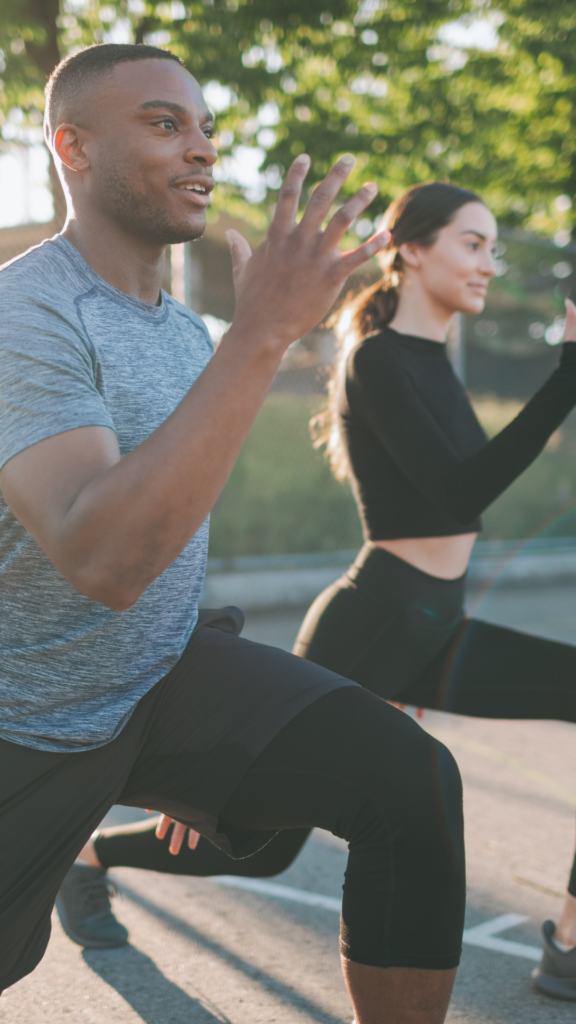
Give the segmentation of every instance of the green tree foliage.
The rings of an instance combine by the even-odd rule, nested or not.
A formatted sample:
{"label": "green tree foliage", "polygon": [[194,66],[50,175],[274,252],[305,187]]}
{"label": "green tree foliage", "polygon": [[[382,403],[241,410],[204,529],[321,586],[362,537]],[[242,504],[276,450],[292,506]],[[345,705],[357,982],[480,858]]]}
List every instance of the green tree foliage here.
{"label": "green tree foliage", "polygon": [[512,222],[523,222],[538,231],[549,233],[574,226],[574,214],[566,212],[566,201],[553,202],[559,196],[574,199],[576,191],[576,5],[570,0],[554,0],[553,4],[539,0],[503,0],[498,4],[505,17],[499,29],[500,45],[492,52],[471,53],[465,66],[451,81],[452,98],[470,112],[472,132],[481,142],[486,158],[477,175],[478,185],[489,194],[497,210]]}
{"label": "green tree foliage", "polygon": [[[6,116],[12,108],[22,108],[33,121],[42,109],[42,86],[57,57],[96,39],[148,41],[174,49],[203,84],[218,82],[225,86],[219,119],[222,156],[230,159],[240,145],[265,151],[262,167],[271,201],[283,169],[298,152],[309,151],[313,160],[310,184],[321,178],[336,155],[348,150],[358,157],[350,188],[371,177],[382,190],[374,214],[410,183],[444,177],[484,192],[500,218],[550,233],[571,227],[573,214],[560,196],[576,193],[576,7],[572,0],[496,0],[493,8],[487,0],[206,0],[192,3],[158,3],[145,0],[4,0],[0,42],[6,65],[0,103]],[[496,45],[490,50],[476,45],[475,32],[492,23]],[[455,46],[447,25],[455,21],[467,35],[464,48]],[[242,191],[232,183],[219,189],[229,206]],[[262,190],[247,197],[264,198]]]}

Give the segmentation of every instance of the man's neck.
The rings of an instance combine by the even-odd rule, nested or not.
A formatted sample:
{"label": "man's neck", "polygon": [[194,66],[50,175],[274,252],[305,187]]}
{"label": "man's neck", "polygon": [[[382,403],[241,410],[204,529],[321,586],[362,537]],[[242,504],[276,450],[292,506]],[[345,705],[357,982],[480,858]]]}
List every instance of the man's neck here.
{"label": "man's neck", "polygon": [[160,298],[160,290],[164,272],[165,247],[130,235],[115,223],[102,218],[84,217],[78,219],[72,216],[68,220],[62,235],[74,245],[93,270],[109,284],[128,295],[150,305],[158,305]]}

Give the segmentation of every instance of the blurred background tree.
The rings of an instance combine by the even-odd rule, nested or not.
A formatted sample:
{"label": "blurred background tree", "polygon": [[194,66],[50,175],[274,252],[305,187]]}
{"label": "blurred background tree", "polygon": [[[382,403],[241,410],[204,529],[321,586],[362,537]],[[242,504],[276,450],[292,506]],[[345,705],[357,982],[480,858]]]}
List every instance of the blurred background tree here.
{"label": "blurred background tree", "polygon": [[540,0],[444,0],[206,0],[202,3],[159,3],[142,0],[4,0],[0,30],[3,70],[0,97],[4,138],[11,138],[21,122],[37,123],[42,115],[44,81],[60,57],[81,46],[101,40],[148,42],[175,50],[206,89],[209,103],[217,110],[221,156],[219,202],[232,211],[247,199],[254,204],[253,217],[263,225],[286,164],[305,149],[313,158],[310,185],[320,178],[339,153],[353,151],[358,165],[349,185],[351,190],[368,177],[377,181],[381,191],[373,216],[410,183],[440,177],[481,190],[502,220],[550,234],[573,229],[573,198],[576,191],[576,5],[570,0],[546,4]]}

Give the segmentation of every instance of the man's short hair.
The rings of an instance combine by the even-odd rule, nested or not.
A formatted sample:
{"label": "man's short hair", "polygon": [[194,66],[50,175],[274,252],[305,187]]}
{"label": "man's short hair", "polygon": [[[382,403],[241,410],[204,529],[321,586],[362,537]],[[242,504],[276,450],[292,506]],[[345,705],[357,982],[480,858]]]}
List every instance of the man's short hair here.
{"label": "man's short hair", "polygon": [[105,74],[121,63],[150,59],[172,60],[184,66],[180,58],[170,51],[143,44],[117,44],[105,43],[93,45],[63,59],[52,72],[45,89],[46,101],[44,124],[45,137],[48,143],[52,141],[54,133],[60,124],[72,120],[74,114],[81,116],[82,101],[86,85],[91,85],[95,79]]}

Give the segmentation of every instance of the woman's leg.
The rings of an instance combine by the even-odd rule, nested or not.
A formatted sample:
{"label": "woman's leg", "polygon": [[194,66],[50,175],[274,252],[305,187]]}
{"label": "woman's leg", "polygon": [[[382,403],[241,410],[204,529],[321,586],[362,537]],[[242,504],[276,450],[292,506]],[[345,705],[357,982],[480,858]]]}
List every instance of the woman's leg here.
{"label": "woman's leg", "polygon": [[[569,887],[557,925],[556,924],[555,938],[565,945],[573,947],[576,946],[576,896],[572,894]],[[576,855],[575,857],[572,870],[572,875],[574,875],[576,868]]]}
{"label": "woman's leg", "polygon": [[576,647],[476,620],[464,620],[450,641],[422,672],[418,680],[398,693],[398,699],[414,705],[474,717],[506,719],[553,719],[576,723]]}
{"label": "woman's leg", "polygon": [[[446,649],[428,667],[417,682],[402,692],[401,699],[413,705],[477,717],[507,719],[554,719],[576,722],[576,647],[475,620],[466,620]],[[575,853],[567,894],[554,937],[567,946],[576,946],[576,857]]]}
{"label": "woman's leg", "polygon": [[304,710],[275,737],[253,765],[220,814],[220,827],[230,834],[245,831],[320,826],[347,840],[350,852],[343,889],[341,947],[345,973],[359,1024],[380,1024],[384,1019],[397,1024],[438,1024],[444,1019],[460,951],[465,895],[460,774],[450,753],[404,714],[361,688],[351,687],[326,695]]}
{"label": "woman's leg", "polygon": [[[475,717],[549,719],[576,722],[576,647],[537,637],[475,620],[464,620],[444,647],[417,676],[415,681],[399,688],[393,696],[400,701],[420,707],[442,710]],[[384,633],[385,613],[378,610],[373,587],[370,605],[365,594],[336,584],[317,599],[306,617],[294,651],[337,671],[344,672],[375,691],[386,681],[386,666],[402,661],[402,652],[386,648],[398,638],[397,630],[390,631],[390,639]],[[567,946],[576,945],[576,854],[569,889],[556,931],[556,937]],[[440,613],[446,592],[440,585],[435,603],[434,594],[421,595],[414,589],[414,601],[405,609],[399,606],[399,620],[408,621],[416,604]],[[417,588],[419,577],[407,568],[407,586],[411,575]],[[363,672],[355,674],[354,667],[360,664]],[[424,642],[427,632],[423,630],[419,642]],[[388,584],[382,574],[382,591]],[[380,560],[383,568],[388,568],[387,562]]]}
{"label": "woman's leg", "polygon": [[155,831],[159,818],[155,817],[130,825],[103,829],[98,831],[92,845],[97,859],[91,863],[107,868],[123,866],[158,871],[163,873],[201,877],[225,874],[246,877],[269,877],[279,874],[288,868],[299,853],[310,833],[310,829],[290,829],[280,832],[264,847],[251,856],[241,859],[233,859],[202,837],[193,851],[185,843],[177,855],[169,853],[170,832],[162,841],[156,838]]}

